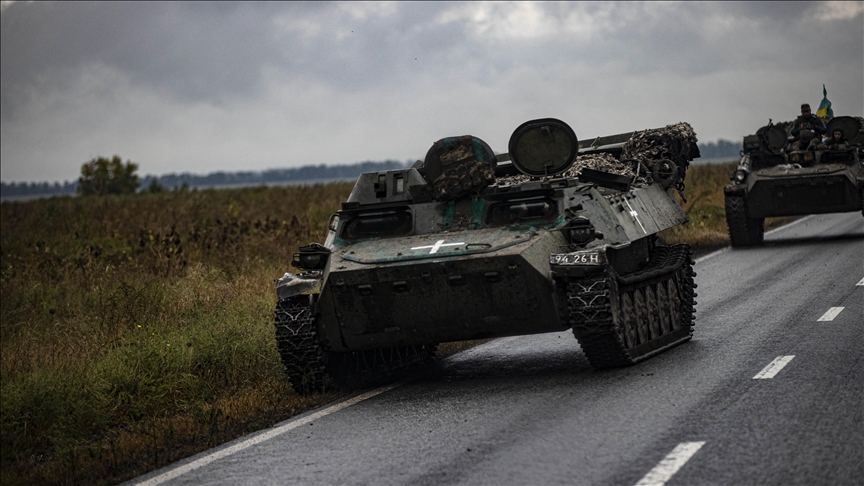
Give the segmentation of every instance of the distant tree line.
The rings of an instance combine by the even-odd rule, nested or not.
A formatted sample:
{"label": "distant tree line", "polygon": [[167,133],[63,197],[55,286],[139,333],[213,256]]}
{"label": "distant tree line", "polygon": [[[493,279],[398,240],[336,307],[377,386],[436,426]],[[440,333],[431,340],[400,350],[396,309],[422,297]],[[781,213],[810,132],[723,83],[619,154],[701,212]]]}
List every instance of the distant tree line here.
{"label": "distant tree line", "polygon": [[700,154],[702,159],[719,158],[731,158],[738,157],[742,148],[741,142],[734,142],[724,139],[720,139],[716,142],[699,143]]}
{"label": "distant tree line", "polygon": [[[355,179],[360,173],[400,169],[411,165],[413,161],[403,162],[394,160],[370,161],[338,165],[311,165],[295,168],[232,172],[218,171],[203,175],[188,173],[172,173],[159,176],[149,175],[139,178],[134,172],[138,166],[130,161],[123,165],[118,155],[111,159],[97,158],[82,166],[82,177],[79,181],[53,182],[0,182],[0,196],[41,195],[60,195],[131,192],[129,185],[132,180],[136,191],[159,192],[163,190],[179,190],[186,188],[239,185],[274,184],[320,180]],[[702,159],[738,157],[741,143],[720,139],[717,142],[698,143]],[[94,180],[115,181],[96,188]],[[85,184],[78,190],[83,180]]]}
{"label": "distant tree line", "polygon": [[50,195],[75,194],[78,186],[78,180],[74,181],[66,181],[62,183],[58,182],[51,183],[47,182],[14,182],[8,183],[4,182],[0,182],[0,196],[35,195]]}
{"label": "distant tree line", "polygon": [[144,189],[150,187],[154,180],[161,186],[167,189],[180,188],[185,184],[189,187],[209,187],[229,185],[275,184],[300,181],[347,179],[354,179],[362,173],[400,169],[410,165],[403,162],[391,160],[380,162],[367,161],[350,164],[328,166],[323,164],[283,169],[271,169],[263,171],[224,172],[224,171],[213,172],[206,175],[199,175],[188,173],[174,173],[158,176],[148,175],[142,178],[140,187]]}
{"label": "distant tree line", "polygon": [[[159,176],[149,175],[139,178],[134,172],[138,165],[129,161],[124,165],[118,155],[110,159],[99,157],[83,165],[81,178],[76,181],[67,181],[63,183],[35,182],[0,182],[0,196],[41,195],[63,195],[129,192],[128,183],[134,179],[136,191],[158,192],[162,190],[180,190],[186,188],[235,185],[275,184],[321,180],[354,179],[363,172],[374,172],[404,168],[414,162],[402,162],[394,160],[360,162],[352,164],[332,165],[312,165],[295,168],[277,169],[258,171],[226,172],[222,171],[201,175],[189,173],[172,173]],[[97,181],[108,182],[96,189]]]}

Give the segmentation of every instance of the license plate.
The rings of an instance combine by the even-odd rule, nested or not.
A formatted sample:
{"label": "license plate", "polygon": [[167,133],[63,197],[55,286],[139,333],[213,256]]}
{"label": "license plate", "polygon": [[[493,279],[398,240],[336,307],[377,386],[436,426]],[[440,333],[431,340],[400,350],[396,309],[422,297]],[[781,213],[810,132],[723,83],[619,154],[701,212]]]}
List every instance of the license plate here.
{"label": "license plate", "polygon": [[585,252],[583,253],[553,254],[550,255],[550,264],[557,265],[600,265],[605,263],[604,255],[599,252]]}

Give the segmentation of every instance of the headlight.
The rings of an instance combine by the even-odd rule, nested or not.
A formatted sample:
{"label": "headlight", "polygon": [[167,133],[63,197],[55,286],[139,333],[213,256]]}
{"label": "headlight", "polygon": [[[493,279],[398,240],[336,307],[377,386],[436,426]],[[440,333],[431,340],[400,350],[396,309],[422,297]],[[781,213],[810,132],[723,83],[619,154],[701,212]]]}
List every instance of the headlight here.
{"label": "headlight", "polygon": [[325,268],[331,252],[329,249],[317,243],[314,243],[300,248],[299,252],[293,253],[292,266],[306,271],[321,270]]}
{"label": "headlight", "polygon": [[735,181],[740,182],[738,183],[744,182],[747,176],[747,172],[741,169],[739,169],[735,171],[734,176]]}
{"label": "headlight", "polygon": [[594,227],[587,218],[582,217],[578,217],[571,220],[567,225],[565,235],[571,243],[581,246],[585,246],[596,238],[597,234]]}

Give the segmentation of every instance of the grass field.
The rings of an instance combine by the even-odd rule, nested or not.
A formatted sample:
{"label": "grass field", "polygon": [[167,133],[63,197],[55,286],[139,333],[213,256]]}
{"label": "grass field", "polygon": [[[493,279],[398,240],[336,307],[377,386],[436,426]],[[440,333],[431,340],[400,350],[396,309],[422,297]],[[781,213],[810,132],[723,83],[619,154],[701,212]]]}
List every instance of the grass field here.
{"label": "grass field", "polygon": [[219,190],[103,198],[57,198],[0,205],[2,233],[0,260],[2,307],[0,337],[2,472],[1,483],[115,483],[334,399],[333,394],[302,398],[294,394],[282,373],[272,336],[273,279],[288,269],[291,255],[298,245],[323,240],[328,217],[350,193],[351,183],[324,186]]}
{"label": "grass field", "polygon": [[[299,245],[324,240],[327,219],[349,195],[351,183],[302,187],[269,187],[96,198],[66,197],[0,204],[0,347],[0,404],[3,413],[0,422],[0,484],[117,483],[338,398],[338,392],[301,397],[295,394],[282,373],[273,338],[272,313],[275,302],[273,279],[289,269],[290,256]],[[722,191],[733,166],[694,165],[688,173],[685,208],[692,222],[661,235],[669,243],[685,241],[707,248],[727,244]]]}
{"label": "grass field", "polygon": [[[689,218],[689,222],[660,233],[660,237],[669,244],[688,243],[693,247],[696,254],[704,254],[729,244],[728,230],[725,218],[723,187],[729,184],[729,177],[738,164],[734,163],[696,165],[689,168],[687,173],[685,190],[686,202],[682,202],[682,206]],[[796,219],[796,217],[785,217],[781,218],[766,218],[765,223],[766,231]]]}

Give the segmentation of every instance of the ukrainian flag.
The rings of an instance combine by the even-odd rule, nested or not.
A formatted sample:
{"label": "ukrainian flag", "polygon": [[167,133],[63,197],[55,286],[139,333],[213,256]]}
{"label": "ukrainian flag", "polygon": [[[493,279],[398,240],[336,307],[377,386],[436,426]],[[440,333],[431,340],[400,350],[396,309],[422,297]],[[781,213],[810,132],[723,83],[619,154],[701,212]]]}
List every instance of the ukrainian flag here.
{"label": "ukrainian flag", "polygon": [[831,102],[827,98],[827,91],[823,83],[823,98],[818,109],[817,108],[816,114],[818,117],[825,118],[830,118],[834,116],[833,111],[831,107]]}

